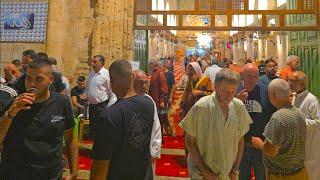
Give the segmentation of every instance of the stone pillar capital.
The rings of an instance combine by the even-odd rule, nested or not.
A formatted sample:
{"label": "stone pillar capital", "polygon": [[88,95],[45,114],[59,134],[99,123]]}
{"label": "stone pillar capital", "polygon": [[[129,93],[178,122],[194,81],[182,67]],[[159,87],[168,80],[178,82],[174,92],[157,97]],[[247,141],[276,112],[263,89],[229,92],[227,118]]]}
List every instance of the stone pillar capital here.
{"label": "stone pillar capital", "polygon": [[244,39],[245,37],[245,32],[242,31],[238,33],[238,36],[240,39]]}
{"label": "stone pillar capital", "polygon": [[233,35],[232,38],[232,42],[234,43],[238,43],[239,39],[238,40],[238,35]]}
{"label": "stone pillar capital", "polygon": [[282,35],[288,35],[288,32],[284,31],[279,31],[274,34],[279,35],[281,36]]}

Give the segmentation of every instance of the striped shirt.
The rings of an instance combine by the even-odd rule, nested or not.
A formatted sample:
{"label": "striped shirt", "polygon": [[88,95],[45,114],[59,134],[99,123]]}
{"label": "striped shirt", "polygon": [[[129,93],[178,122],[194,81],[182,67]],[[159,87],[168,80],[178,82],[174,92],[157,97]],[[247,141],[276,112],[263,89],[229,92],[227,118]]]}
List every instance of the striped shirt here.
{"label": "striped shirt", "polygon": [[17,92],[13,89],[7,86],[0,84],[0,89],[2,92],[6,92],[6,93],[10,94],[11,97],[17,96]]}
{"label": "striped shirt", "polygon": [[13,97],[17,96],[17,94],[15,90],[7,86],[0,84],[0,118],[4,113],[9,107],[9,106],[12,102],[14,98]]}
{"label": "striped shirt", "polygon": [[303,115],[301,111],[293,106],[289,108],[283,108],[274,113],[265,128],[264,135],[267,141],[272,144],[280,146],[279,154],[274,157],[263,156],[263,161],[269,172],[274,173],[293,173],[303,166],[305,158],[305,152],[306,130],[306,123]]}

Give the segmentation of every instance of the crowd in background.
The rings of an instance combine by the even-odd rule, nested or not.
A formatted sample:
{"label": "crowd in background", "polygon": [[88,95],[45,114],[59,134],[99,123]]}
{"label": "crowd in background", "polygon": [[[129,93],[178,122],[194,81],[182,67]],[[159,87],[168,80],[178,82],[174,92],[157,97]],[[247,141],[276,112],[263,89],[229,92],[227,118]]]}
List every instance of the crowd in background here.
{"label": "crowd in background", "polygon": [[[175,90],[183,91],[181,103],[181,126],[185,131],[186,153],[188,157],[188,166],[191,178],[198,179],[250,179],[252,168],[257,179],[280,179],[285,176],[291,179],[315,179],[320,176],[319,149],[316,140],[320,133],[320,109],[319,100],[308,89],[308,77],[299,70],[300,58],[291,54],[286,60],[287,66],[279,71],[276,60],[269,59],[258,64],[249,59],[240,67],[227,58],[220,58],[207,54],[202,57],[195,55],[186,56],[181,63],[185,71],[179,82],[175,82],[174,70],[176,61],[174,56],[148,61],[148,72],[137,70],[133,71],[129,62],[124,60],[115,61],[108,69],[104,67],[105,59],[102,55],[95,55],[91,61],[91,71],[87,77],[83,76],[76,77],[76,85],[71,89],[72,78],[66,78],[58,68],[56,59],[43,52],[37,53],[31,49],[23,52],[21,61],[15,60],[5,65],[4,76],[1,80],[0,127],[5,129],[1,135],[1,142],[3,147],[0,172],[8,177],[38,177],[62,178],[60,160],[62,141],[62,135],[67,139],[68,158],[71,169],[70,179],[77,177],[77,154],[75,150],[77,146],[69,132],[74,126],[73,116],[88,118],[90,122],[90,137],[94,142],[92,157],[94,160],[90,178],[108,177],[112,179],[126,178],[139,179],[153,179],[152,164],[159,158],[163,136],[176,136],[168,117],[168,112],[172,105],[173,94]],[[35,123],[37,119],[46,120],[42,117],[48,117],[50,123]],[[18,163],[21,168],[20,175],[14,173]],[[33,155],[28,158],[23,156],[27,151]],[[39,173],[44,169],[55,174]],[[57,162],[52,165],[47,161]],[[44,116],[39,118],[37,113]],[[64,120],[63,124],[56,123]],[[53,133],[48,135],[45,131]],[[32,132],[36,130],[40,133]]]}

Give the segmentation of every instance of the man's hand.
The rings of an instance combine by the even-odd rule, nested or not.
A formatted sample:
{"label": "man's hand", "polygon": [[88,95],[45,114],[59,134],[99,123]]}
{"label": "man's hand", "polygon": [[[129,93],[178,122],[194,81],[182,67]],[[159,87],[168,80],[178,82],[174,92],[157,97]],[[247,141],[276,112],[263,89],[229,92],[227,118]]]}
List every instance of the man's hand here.
{"label": "man's hand", "polygon": [[160,159],[157,157],[152,157],[151,160],[152,163],[155,163],[157,159]]}
{"label": "man's hand", "polygon": [[260,149],[262,148],[264,143],[261,138],[257,137],[252,137],[251,140],[252,144],[255,148]]}
{"label": "man's hand", "polygon": [[86,100],[87,96],[84,92],[83,94],[79,94],[80,99],[85,100]]}
{"label": "man's hand", "polygon": [[163,109],[165,106],[164,102],[161,102],[159,106],[159,107]]}
{"label": "man's hand", "polygon": [[64,180],[76,180],[77,178],[77,174],[71,174],[66,177],[65,178]]}
{"label": "man's hand", "polygon": [[230,180],[236,180],[237,178],[237,174],[236,174],[232,172],[229,174],[229,176]]}
{"label": "man's hand", "polygon": [[35,94],[33,93],[24,93],[20,95],[13,101],[13,102],[8,111],[8,112],[11,116],[15,117],[18,112],[22,110],[26,110],[31,109],[31,105],[34,103],[35,99]]}
{"label": "man's hand", "polygon": [[168,107],[171,107],[172,102],[172,98],[168,100]]}
{"label": "man's hand", "polygon": [[248,93],[246,89],[244,89],[238,93],[236,97],[237,98],[241,100],[243,103],[246,99],[247,101],[248,95]]}
{"label": "man's hand", "polygon": [[239,175],[239,171],[234,168],[232,168],[231,173],[230,171],[229,176],[230,180],[236,180],[238,175]]}
{"label": "man's hand", "polygon": [[192,94],[194,97],[203,96],[205,94],[204,91],[198,90],[194,90],[193,89]]}

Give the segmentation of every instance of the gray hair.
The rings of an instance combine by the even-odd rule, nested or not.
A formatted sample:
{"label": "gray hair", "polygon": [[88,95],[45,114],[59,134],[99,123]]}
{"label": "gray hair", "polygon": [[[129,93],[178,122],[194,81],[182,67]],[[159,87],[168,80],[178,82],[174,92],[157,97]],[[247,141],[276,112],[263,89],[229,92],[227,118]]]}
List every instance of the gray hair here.
{"label": "gray hair", "polygon": [[275,95],[276,97],[281,98],[285,98],[290,96],[291,94],[290,86],[288,82],[282,79],[275,79],[271,81],[268,87],[268,91],[270,92],[272,91],[276,92]]}
{"label": "gray hair", "polygon": [[228,68],[225,68],[221,69],[216,75],[214,84],[215,83],[217,85],[221,84],[221,82],[226,81],[230,83],[238,85],[240,81],[240,77],[239,74]]}
{"label": "gray hair", "polygon": [[148,61],[148,64],[152,64],[157,65],[159,66],[160,64],[159,60],[151,59]]}
{"label": "gray hair", "polygon": [[211,64],[212,65],[218,65],[219,63],[217,59],[212,59]]}
{"label": "gray hair", "polygon": [[133,71],[134,77],[134,79],[137,79],[141,77],[139,76],[147,76],[145,72],[143,70],[139,69]]}
{"label": "gray hair", "polygon": [[297,59],[299,59],[299,57],[295,55],[289,55],[286,59],[286,63],[287,65],[291,63],[293,61]]}

